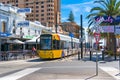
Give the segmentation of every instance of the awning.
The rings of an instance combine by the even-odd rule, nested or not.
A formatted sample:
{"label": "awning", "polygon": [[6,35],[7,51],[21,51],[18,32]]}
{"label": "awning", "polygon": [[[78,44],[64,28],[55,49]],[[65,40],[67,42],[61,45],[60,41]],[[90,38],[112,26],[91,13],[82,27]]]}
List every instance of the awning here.
{"label": "awning", "polygon": [[23,44],[25,43],[17,39],[13,40],[7,40],[7,43],[16,44]]}
{"label": "awning", "polygon": [[40,37],[36,37],[30,40],[25,41],[26,44],[36,44],[36,39],[38,39],[38,41],[39,43],[40,41],[41,40],[37,38],[39,38]]}

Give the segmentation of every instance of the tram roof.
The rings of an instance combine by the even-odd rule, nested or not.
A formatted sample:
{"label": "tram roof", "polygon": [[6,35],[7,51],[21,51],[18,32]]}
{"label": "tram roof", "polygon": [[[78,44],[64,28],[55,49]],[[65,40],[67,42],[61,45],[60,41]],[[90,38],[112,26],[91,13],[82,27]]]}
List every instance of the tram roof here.
{"label": "tram roof", "polygon": [[[58,34],[59,35],[61,40],[69,42],[71,42],[71,37],[66,35]],[[79,39],[75,38],[72,38],[73,42],[79,43]]]}
{"label": "tram roof", "polygon": [[71,41],[71,37],[70,37],[66,35],[58,34],[60,36],[60,40],[66,41],[69,42]]}

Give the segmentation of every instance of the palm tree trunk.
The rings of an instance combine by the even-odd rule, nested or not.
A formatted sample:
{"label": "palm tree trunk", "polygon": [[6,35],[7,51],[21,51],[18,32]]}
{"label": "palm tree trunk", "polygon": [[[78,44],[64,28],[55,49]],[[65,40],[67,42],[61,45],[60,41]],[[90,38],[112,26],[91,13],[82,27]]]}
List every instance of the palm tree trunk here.
{"label": "palm tree trunk", "polygon": [[107,48],[110,52],[111,50],[113,55],[114,55],[116,61],[116,38],[114,33],[110,33],[108,34],[107,43]]}

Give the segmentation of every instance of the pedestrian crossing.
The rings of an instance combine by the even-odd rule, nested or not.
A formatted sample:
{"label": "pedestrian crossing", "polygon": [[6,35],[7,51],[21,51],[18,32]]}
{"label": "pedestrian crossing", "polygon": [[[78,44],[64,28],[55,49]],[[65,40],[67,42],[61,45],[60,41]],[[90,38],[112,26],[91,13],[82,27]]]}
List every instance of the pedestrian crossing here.
{"label": "pedestrian crossing", "polygon": [[29,68],[25,69],[21,71],[8,75],[0,78],[0,80],[16,80],[20,78],[30,74],[36,71],[42,69],[40,68]]}
{"label": "pedestrian crossing", "polygon": [[[0,80],[17,80],[32,73],[34,73],[35,71],[41,70],[42,68],[26,68],[26,69],[19,71],[12,74],[9,74],[9,75],[1,77]],[[119,70],[117,68],[114,68],[114,67],[101,67],[101,66],[99,68],[108,74],[111,75],[112,77],[115,78],[116,80],[120,80],[120,73],[119,73]],[[67,80],[67,79],[55,79],[55,80]],[[84,79],[75,79],[75,80],[84,80]],[[74,80],[74,79],[69,79],[69,80]],[[54,79],[50,79],[50,80],[54,80]],[[49,80],[49,79],[48,79]]]}

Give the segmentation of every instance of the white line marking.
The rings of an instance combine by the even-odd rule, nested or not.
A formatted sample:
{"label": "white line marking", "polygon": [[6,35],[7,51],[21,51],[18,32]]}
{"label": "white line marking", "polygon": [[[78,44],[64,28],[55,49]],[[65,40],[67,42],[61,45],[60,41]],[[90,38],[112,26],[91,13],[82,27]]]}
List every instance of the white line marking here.
{"label": "white line marking", "polygon": [[16,80],[22,77],[32,73],[42,68],[27,68],[27,69],[14,73],[0,78],[0,80]]}
{"label": "white line marking", "polygon": [[113,67],[100,67],[100,69],[101,69],[113,77],[118,80],[120,80],[120,75],[117,74],[119,74],[119,70]]}
{"label": "white line marking", "polygon": [[47,79],[50,80],[86,80],[84,79]]}

